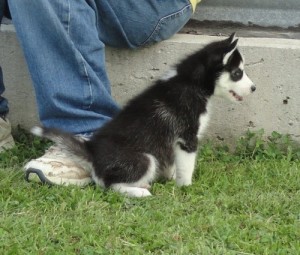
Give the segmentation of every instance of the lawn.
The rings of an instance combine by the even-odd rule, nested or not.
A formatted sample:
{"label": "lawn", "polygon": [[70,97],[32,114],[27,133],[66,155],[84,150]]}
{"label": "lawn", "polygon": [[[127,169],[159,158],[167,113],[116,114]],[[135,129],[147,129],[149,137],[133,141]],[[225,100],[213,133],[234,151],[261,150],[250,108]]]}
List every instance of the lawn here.
{"label": "lawn", "polygon": [[[217,148],[208,143],[203,148],[199,156],[192,186],[183,188],[175,187],[174,182],[156,183],[152,186],[153,197],[139,199],[128,198],[110,191],[104,191],[93,185],[83,188],[76,187],[48,186],[24,182],[21,165],[30,158],[41,154],[47,143],[18,130],[16,136],[17,144],[15,148],[0,155],[0,254],[296,254],[300,254],[300,149],[291,145],[287,137],[275,133],[265,145],[260,137],[255,137],[251,134],[239,141],[239,145],[234,152],[228,152],[227,147]],[[284,146],[276,144],[281,139]]]}

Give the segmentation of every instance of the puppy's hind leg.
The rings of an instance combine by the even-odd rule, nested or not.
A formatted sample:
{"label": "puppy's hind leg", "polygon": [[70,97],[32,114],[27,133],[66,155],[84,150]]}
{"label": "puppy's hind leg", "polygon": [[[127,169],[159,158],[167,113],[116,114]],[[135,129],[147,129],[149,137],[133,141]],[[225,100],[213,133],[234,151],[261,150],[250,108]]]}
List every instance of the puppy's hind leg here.
{"label": "puppy's hind leg", "polygon": [[126,195],[130,197],[144,197],[151,196],[151,194],[147,189],[138,187],[132,187],[127,185],[129,184],[122,183],[118,183],[120,184],[115,184],[111,185],[111,188],[116,191]]}
{"label": "puppy's hind leg", "polygon": [[[156,178],[157,166],[157,161],[154,156],[144,153],[135,153],[137,154],[132,154],[125,159],[123,157],[122,164],[118,168],[119,170],[113,174],[115,179],[110,183],[109,187],[116,191],[126,195],[130,197],[142,197],[151,196],[151,194],[147,188],[150,188],[150,183]],[[106,177],[108,181],[113,179],[108,174]],[[112,171],[107,171],[111,174],[112,174]]]}

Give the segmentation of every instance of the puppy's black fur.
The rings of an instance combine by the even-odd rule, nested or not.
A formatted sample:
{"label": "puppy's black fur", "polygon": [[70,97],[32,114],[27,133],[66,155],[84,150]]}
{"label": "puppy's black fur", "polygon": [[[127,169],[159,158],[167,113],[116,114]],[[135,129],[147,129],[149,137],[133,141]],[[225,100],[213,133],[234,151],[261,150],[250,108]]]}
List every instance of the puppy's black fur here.
{"label": "puppy's black fur", "polygon": [[[89,141],[79,141],[71,135],[54,129],[43,128],[40,135],[54,141],[70,153],[84,161],[91,163],[92,175],[95,181],[106,188],[119,183],[135,186],[147,173],[151,164],[155,169],[155,174],[144,180],[147,184],[159,176],[171,176],[164,173],[169,171],[175,164],[175,149],[181,150],[188,155],[197,151],[198,143],[198,133],[201,126],[200,116],[206,113],[208,100],[214,93],[217,82],[222,72],[230,72],[238,66],[242,59],[240,54],[236,48],[237,40],[233,41],[234,34],[225,40],[211,43],[197,52],[189,56],[178,64],[175,68],[173,77],[157,80],[154,84],[132,100],[109,122],[98,130]],[[223,62],[224,56],[234,50],[233,54],[225,65]]]}

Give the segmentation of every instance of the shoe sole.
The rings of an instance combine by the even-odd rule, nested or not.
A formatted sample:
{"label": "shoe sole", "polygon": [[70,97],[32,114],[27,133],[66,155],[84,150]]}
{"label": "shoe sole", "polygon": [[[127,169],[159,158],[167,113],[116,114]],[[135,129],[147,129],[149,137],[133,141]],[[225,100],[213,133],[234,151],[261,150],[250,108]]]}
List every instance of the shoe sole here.
{"label": "shoe sole", "polygon": [[25,175],[25,180],[28,182],[40,182],[44,184],[55,185],[48,179],[47,179],[41,170],[32,168],[30,168],[26,170]]}
{"label": "shoe sole", "polygon": [[80,181],[72,179],[67,179],[65,180],[61,178],[47,178],[41,170],[33,168],[27,168],[25,172],[25,180],[28,182],[34,182],[51,185],[64,185],[66,186],[71,185],[82,186],[80,187],[86,186],[92,183],[92,179],[90,177],[82,179]]}

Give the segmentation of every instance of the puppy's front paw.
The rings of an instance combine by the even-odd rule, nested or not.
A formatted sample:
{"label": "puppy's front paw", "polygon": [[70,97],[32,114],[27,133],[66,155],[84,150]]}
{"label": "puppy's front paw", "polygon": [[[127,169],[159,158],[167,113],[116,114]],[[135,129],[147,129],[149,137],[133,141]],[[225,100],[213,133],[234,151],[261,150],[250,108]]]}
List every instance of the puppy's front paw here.
{"label": "puppy's front paw", "polygon": [[182,186],[188,186],[192,184],[192,180],[190,179],[180,178],[176,178],[176,182],[177,186],[181,187]]}
{"label": "puppy's front paw", "polygon": [[149,189],[141,188],[133,188],[132,190],[127,192],[127,195],[131,197],[143,197],[152,196],[152,194],[147,190]]}

